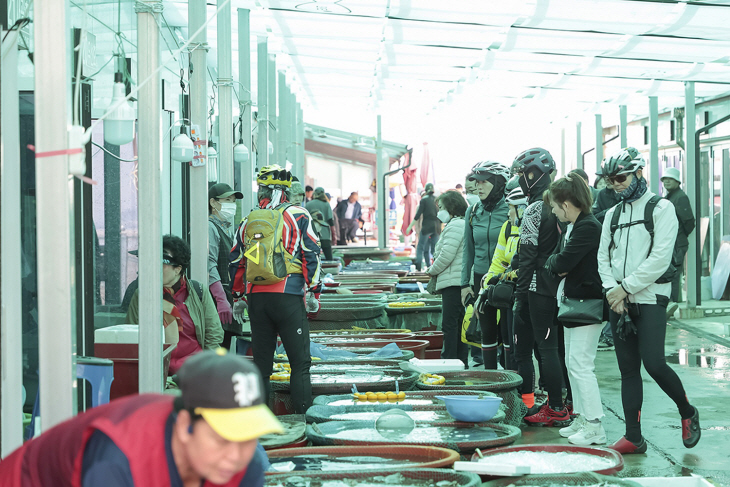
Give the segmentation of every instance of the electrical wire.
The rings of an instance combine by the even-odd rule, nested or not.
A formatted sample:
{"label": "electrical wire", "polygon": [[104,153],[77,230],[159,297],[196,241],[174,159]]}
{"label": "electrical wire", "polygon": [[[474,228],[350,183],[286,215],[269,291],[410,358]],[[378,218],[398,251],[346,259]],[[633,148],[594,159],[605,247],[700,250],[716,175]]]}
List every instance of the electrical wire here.
{"label": "electrical wire", "polygon": [[[114,154],[101,145],[95,142],[91,141],[91,144],[95,146],[104,151],[104,152],[117,159],[124,162],[137,162],[138,160],[137,158],[133,159],[124,159]],[[92,155],[92,157],[99,153],[97,152]]]}
{"label": "electrical wire", "polygon": [[[145,85],[156,76],[163,69],[169,69],[165,65],[161,65],[144,80],[138,83],[136,87],[132,89],[128,95],[124,99],[120,100],[114,105],[108,108],[104,114],[100,117],[86,130],[85,135],[86,140],[90,139],[92,131],[97,124],[100,123],[112,113],[117,107],[126,102],[131,98]],[[213,14],[210,18],[208,18],[198,30],[191,35],[189,40],[184,43],[177,51],[178,54],[188,47],[207,26],[217,15],[220,12],[229,5],[230,0],[224,0],[224,1]]]}

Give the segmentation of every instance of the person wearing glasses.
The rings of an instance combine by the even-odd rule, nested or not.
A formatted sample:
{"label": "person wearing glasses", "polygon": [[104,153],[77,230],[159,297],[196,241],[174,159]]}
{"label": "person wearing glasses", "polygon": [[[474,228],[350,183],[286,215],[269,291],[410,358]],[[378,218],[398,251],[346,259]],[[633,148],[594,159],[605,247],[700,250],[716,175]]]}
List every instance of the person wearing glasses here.
{"label": "person wearing glasses", "polygon": [[[479,201],[468,208],[465,215],[464,238],[464,251],[461,272],[461,299],[464,306],[479,293],[482,279],[488,272],[497,246],[502,228],[509,217],[509,209],[504,193],[510,174],[509,168],[501,163],[485,161],[474,166],[468,180],[474,182]],[[497,333],[486,333],[482,332],[482,346],[481,361],[487,367],[496,368]],[[486,313],[478,318],[482,329],[489,324],[497,329],[498,325],[496,317],[497,309],[487,305]],[[487,340],[490,336],[496,340]]]}
{"label": "person wearing glasses", "polygon": [[[610,310],[609,315],[621,379],[621,392],[626,428],[626,434],[610,447],[623,454],[644,453],[648,448],[641,431],[641,412],[643,399],[642,362],[647,372],[677,406],[681,419],[682,438],[685,447],[692,449],[700,439],[699,412],[689,402],[681,380],[665,361],[666,310],[671,290],[671,278],[666,274],[672,263],[672,256],[678,229],[678,223],[672,203],[655,195],[648,188],[642,172],[645,162],[630,149],[625,149],[606,160],[602,171],[622,201],[607,212],[603,224],[598,255],[598,268]],[[653,236],[647,224],[649,218],[653,227]]]}
{"label": "person wearing glasses", "polygon": [[[204,350],[216,350],[220,345],[224,336],[217,308],[212,296],[206,286],[185,276],[185,272],[190,264],[191,251],[187,243],[179,237],[166,234],[163,238],[163,263],[162,267],[163,279],[163,323],[166,343],[178,343],[172,353],[169,369],[169,375],[174,375],[188,358]],[[133,296],[128,310],[126,323],[139,324],[138,289]]]}

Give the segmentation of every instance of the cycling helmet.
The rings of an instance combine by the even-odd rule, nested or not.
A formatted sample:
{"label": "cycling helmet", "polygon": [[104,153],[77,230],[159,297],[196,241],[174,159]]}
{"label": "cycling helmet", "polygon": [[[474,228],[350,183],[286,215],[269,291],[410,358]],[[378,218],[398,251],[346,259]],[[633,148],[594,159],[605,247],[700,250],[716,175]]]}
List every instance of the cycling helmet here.
{"label": "cycling helmet", "polygon": [[503,178],[505,182],[510,178],[510,171],[508,167],[500,163],[489,161],[484,161],[477,164],[473,167],[469,178],[479,181],[484,181],[488,179],[490,175]]}
{"label": "cycling helmet", "polygon": [[269,186],[273,187],[278,186],[290,189],[292,181],[292,176],[290,172],[282,168],[278,165],[274,164],[262,168],[257,176],[257,184],[263,186]]}
{"label": "cycling helmet", "polygon": [[526,205],[528,204],[528,198],[524,194],[523,190],[518,186],[518,187],[510,191],[506,197],[506,203],[513,206]]}
{"label": "cycling helmet", "polygon": [[547,150],[540,148],[533,148],[520,153],[515,159],[512,166],[516,172],[526,173],[532,169],[536,169],[544,174],[548,174],[554,171],[556,167],[555,162],[551,155]]}
{"label": "cycling helmet", "polygon": [[513,175],[506,184],[505,189],[505,195],[507,195],[513,190],[516,188],[519,188],[519,177],[515,175]]}
{"label": "cycling helmet", "polygon": [[510,172],[512,176],[514,176],[518,174],[520,167],[521,169],[522,164],[519,160],[514,160],[510,168]]}
{"label": "cycling helmet", "polygon": [[628,147],[621,150],[605,160],[602,169],[602,175],[607,177],[622,174],[632,174],[645,166],[645,162],[638,151],[638,150],[632,147]]}

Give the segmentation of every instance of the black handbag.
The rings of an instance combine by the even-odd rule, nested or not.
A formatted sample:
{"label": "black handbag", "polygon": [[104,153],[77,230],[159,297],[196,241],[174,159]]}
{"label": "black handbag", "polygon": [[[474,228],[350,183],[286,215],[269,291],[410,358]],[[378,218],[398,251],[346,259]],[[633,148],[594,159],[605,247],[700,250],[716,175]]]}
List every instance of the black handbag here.
{"label": "black handbag", "polygon": [[512,308],[514,303],[514,294],[516,283],[508,280],[500,280],[497,284],[489,285],[486,292],[489,305],[493,307],[502,309],[507,308]]}
{"label": "black handbag", "polygon": [[604,310],[603,299],[588,299],[570,298],[563,295],[561,298],[560,307],[558,311],[558,319],[562,322],[589,324],[598,324],[603,322],[603,312]]}

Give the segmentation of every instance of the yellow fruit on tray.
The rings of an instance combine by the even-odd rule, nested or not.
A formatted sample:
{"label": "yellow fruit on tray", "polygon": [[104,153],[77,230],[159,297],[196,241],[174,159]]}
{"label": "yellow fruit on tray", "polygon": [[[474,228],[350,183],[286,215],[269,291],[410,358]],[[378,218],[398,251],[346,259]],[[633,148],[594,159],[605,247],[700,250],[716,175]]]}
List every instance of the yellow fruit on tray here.
{"label": "yellow fruit on tray", "polygon": [[319,357],[316,357],[312,356],[311,359],[313,361],[320,361],[323,360]]}
{"label": "yellow fruit on tray", "polygon": [[383,401],[387,400],[387,394],[381,392],[377,394],[377,398],[379,401]]}
{"label": "yellow fruit on tray", "polygon": [[406,396],[405,392],[402,391],[397,394],[398,399],[402,400],[403,398],[404,400]]}
{"label": "yellow fruit on tray", "polygon": [[377,394],[373,393],[374,392],[369,392],[365,394],[368,401],[377,401]]}
{"label": "yellow fruit on tray", "polygon": [[353,395],[357,400],[361,401],[365,401],[367,400],[367,396],[366,394],[354,393]]}
{"label": "yellow fruit on tray", "polygon": [[397,400],[398,396],[396,393],[392,392],[388,392],[386,395],[388,400]]}

